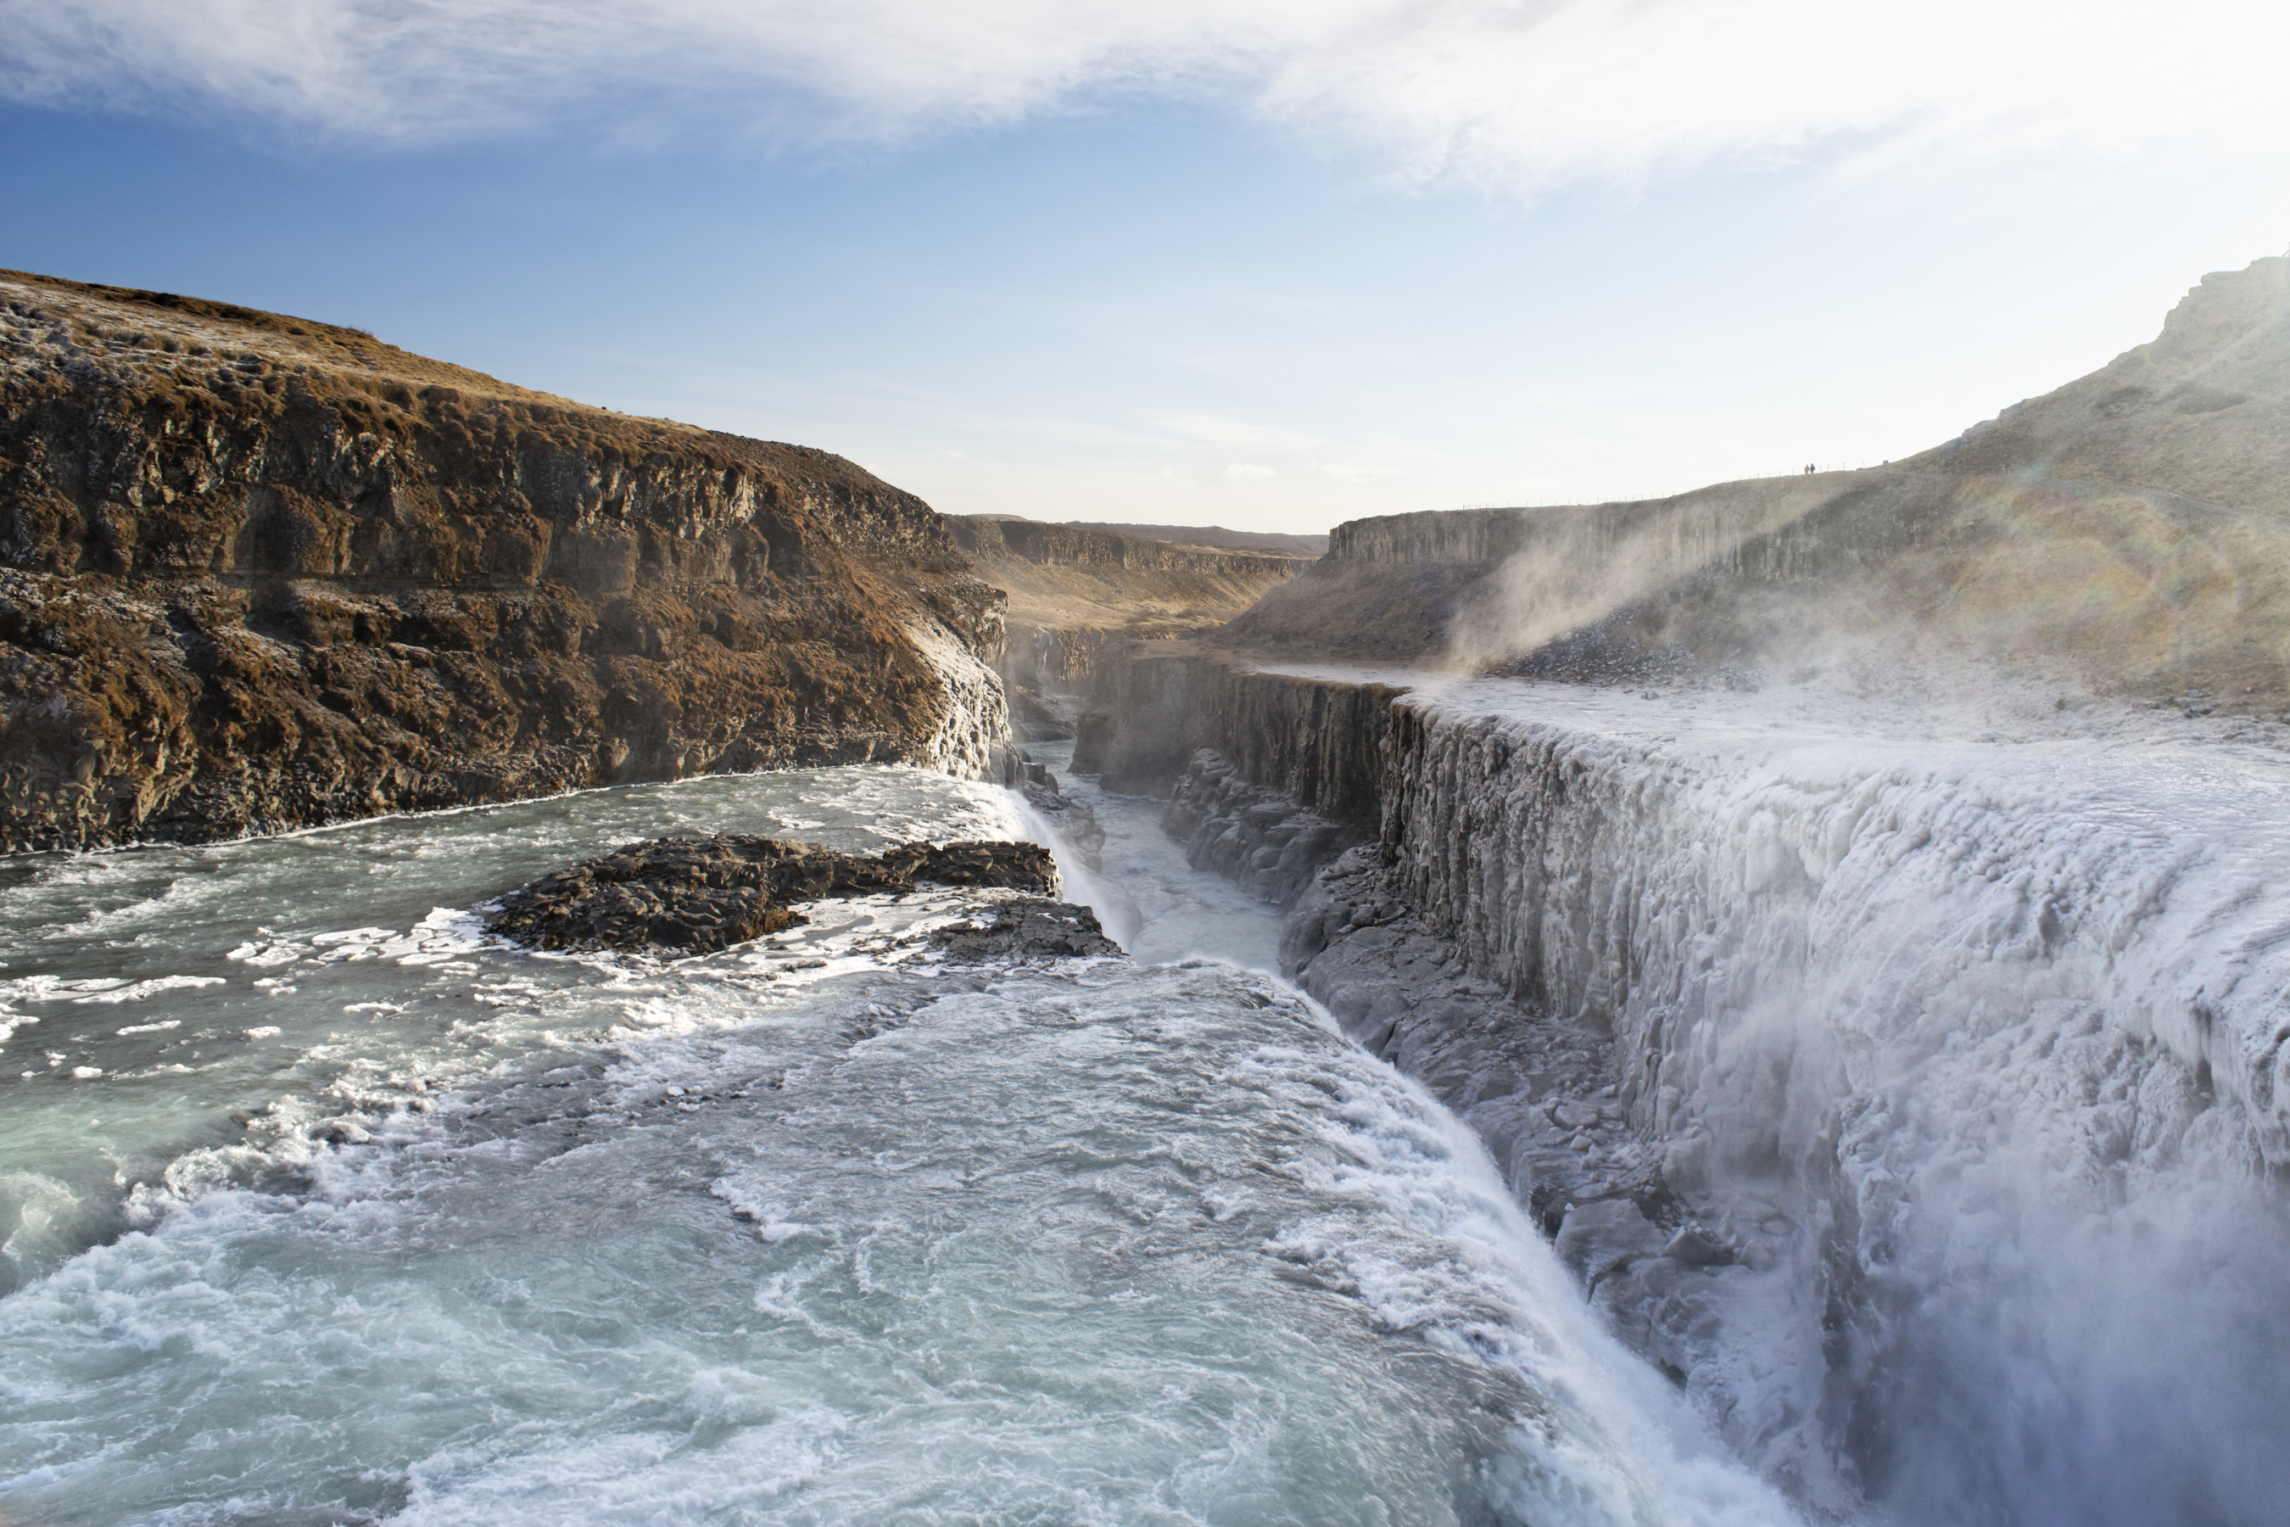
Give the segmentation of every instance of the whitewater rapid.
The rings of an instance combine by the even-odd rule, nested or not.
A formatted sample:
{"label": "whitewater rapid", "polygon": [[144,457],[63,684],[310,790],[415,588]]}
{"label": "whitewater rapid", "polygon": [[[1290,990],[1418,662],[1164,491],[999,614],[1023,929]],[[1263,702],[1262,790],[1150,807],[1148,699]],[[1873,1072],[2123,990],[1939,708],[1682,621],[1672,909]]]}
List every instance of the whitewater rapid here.
{"label": "whitewater rapid", "polygon": [[[1947,694],[1629,691],[1420,675],[1396,711],[1381,787],[1389,892],[1467,966],[1520,1004],[1492,1041],[1415,1031],[1474,1091],[1455,1097],[1528,1197],[1544,1118],[1618,1112],[1570,1146],[1567,1244],[1613,1328],[1682,1380],[1739,1455],[1822,1510],[1898,1523],[2263,1524],[2283,1520],[2281,1417],[2290,1407],[2290,1126],[2290,738],[2279,723],[2204,715],[2205,706],[2133,709],[1962,676]],[[1547,1031],[1581,1035],[1609,1058],[1581,1092],[1554,1094],[1500,1047]],[[1678,1223],[1694,1224],[1700,1248],[1684,1261],[1664,1249]],[[1333,907],[1326,923],[1376,918]]]}
{"label": "whitewater rapid", "polygon": [[825,905],[812,925],[718,956],[683,962],[535,956],[484,940],[470,910],[534,874],[629,839],[677,830],[779,832],[851,849],[1023,831],[1010,794],[912,769],[864,768],[694,781],[213,847],[20,860],[0,866],[0,915],[12,934],[0,975],[0,1258],[0,1520],[57,1523],[1779,1523],[1789,1512],[1701,1431],[1668,1383],[1607,1338],[1468,1130],[1416,1086],[1343,1039],[1314,1006],[1264,972],[1278,932],[1273,914],[1185,867],[1146,804],[1099,798],[1109,835],[1097,897],[1140,958],[1008,971],[934,965],[917,935],[976,906],[953,893]]}

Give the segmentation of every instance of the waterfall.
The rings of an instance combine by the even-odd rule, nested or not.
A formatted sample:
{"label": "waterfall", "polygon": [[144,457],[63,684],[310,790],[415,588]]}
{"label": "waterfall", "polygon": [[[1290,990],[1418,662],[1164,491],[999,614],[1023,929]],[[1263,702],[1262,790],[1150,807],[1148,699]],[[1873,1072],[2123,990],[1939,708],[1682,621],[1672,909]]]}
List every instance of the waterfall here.
{"label": "waterfall", "polygon": [[1937,740],[1932,717],[1776,718],[1769,696],[1668,699],[1550,686],[1464,684],[1396,706],[1383,793],[1385,853],[1407,900],[1543,1023],[1590,1031],[1611,1044],[1611,1080],[1651,1168],[1714,1246],[1698,1268],[1650,1254],[1616,1265],[1595,1290],[1616,1325],[1680,1374],[1745,1458],[1835,1509],[1874,1499],[1914,1522],[2260,1522],[2280,1511],[2268,1422],[2289,1400],[2290,1247],[2277,1182],[2289,1159],[2290,911],[2273,891],[2290,862],[2290,763],[2274,747],[2170,732],[2164,722]]}

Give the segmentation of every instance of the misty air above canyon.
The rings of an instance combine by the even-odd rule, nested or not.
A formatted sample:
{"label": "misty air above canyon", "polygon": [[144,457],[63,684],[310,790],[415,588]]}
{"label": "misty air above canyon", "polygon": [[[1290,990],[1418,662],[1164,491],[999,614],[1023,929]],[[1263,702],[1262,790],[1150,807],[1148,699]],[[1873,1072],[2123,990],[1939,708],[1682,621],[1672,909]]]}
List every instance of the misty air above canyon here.
{"label": "misty air above canyon", "polygon": [[0,1523],[76,1527],[771,1523],[773,1527],[2274,1527],[2290,1509],[2290,401],[2290,258],[2280,248],[2290,27],[2222,0],[2169,22],[2022,0],[1992,9],[1400,4],[1272,8],[533,3],[112,8],[68,0],[0,27],[0,360]]}

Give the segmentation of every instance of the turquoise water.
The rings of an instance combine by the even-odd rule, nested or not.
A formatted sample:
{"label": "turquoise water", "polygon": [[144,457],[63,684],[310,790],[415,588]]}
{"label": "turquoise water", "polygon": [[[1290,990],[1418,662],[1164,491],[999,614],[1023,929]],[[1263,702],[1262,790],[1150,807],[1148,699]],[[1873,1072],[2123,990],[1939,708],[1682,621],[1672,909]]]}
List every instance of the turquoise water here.
{"label": "turquoise water", "polygon": [[954,892],[824,906],[810,928],[685,963],[539,957],[485,942],[469,910],[549,866],[672,829],[774,831],[852,847],[1023,831],[1013,796],[914,770],[867,768],[714,780],[388,822],[228,847],[14,861],[0,868],[0,907],[13,934],[0,975],[0,1256],[0,1519],[10,1523],[1379,1523],[1768,1522],[1786,1513],[1701,1442],[1665,1387],[1603,1338],[1462,1127],[1262,970],[1278,931],[1272,913],[1185,869],[1147,804],[1097,798],[1109,832],[1103,880],[1082,881],[1139,957],[1035,970],[945,969],[918,936],[976,908]]}

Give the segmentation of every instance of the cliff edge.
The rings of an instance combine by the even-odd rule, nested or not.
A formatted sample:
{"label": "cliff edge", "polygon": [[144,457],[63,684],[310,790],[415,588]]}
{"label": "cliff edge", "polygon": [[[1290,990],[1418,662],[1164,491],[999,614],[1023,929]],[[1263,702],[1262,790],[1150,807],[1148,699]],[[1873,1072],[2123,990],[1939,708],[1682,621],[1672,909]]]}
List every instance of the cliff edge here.
{"label": "cliff edge", "polygon": [[836,456],[583,406],[398,350],[357,331],[198,300],[0,271],[0,851],[229,837],[384,813],[722,771],[876,759],[985,774],[1008,730],[1002,690],[985,663],[1001,650],[1003,596],[977,578],[934,510]]}

